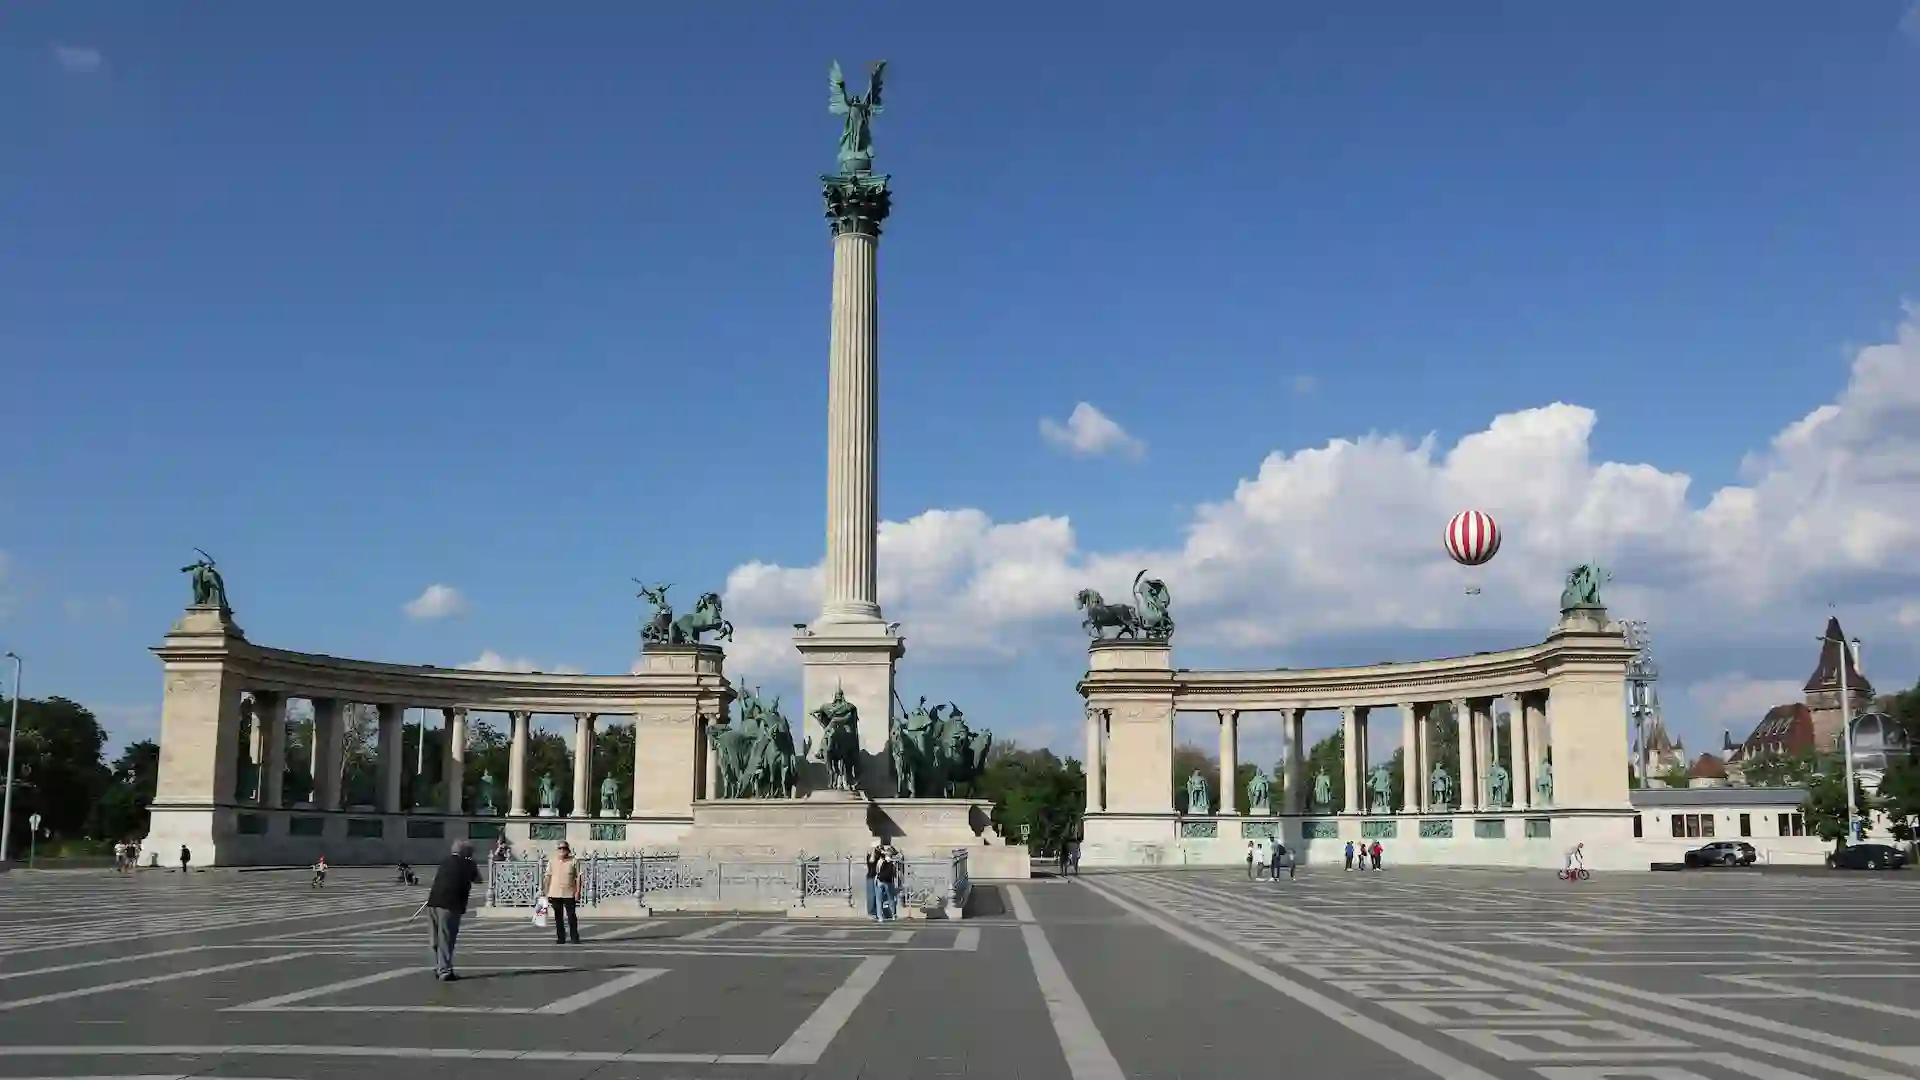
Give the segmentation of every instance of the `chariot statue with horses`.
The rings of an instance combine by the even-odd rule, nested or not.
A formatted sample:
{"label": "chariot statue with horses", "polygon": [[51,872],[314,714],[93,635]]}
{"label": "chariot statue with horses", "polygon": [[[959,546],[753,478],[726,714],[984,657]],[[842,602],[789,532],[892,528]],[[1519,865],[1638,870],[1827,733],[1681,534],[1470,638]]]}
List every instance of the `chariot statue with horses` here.
{"label": "chariot statue with horses", "polygon": [[[1133,584],[1134,604],[1108,603],[1096,589],[1083,589],[1076,595],[1076,607],[1086,613],[1082,621],[1082,628],[1095,640],[1131,639],[1168,640],[1174,631],[1174,622],[1170,614],[1170,592],[1164,581],[1147,577],[1148,571],[1144,569],[1137,574]],[[1105,631],[1110,629],[1114,632],[1110,638]]]}
{"label": "chariot statue with horses", "polygon": [[697,600],[693,611],[676,618],[667,595],[670,584],[650,586],[638,579],[633,579],[640,588],[638,597],[653,605],[655,611],[642,623],[642,643],[680,645],[700,643],[700,634],[713,632],[717,641],[732,640],[733,627],[723,616],[723,604],[719,594],[712,592],[703,593]]}
{"label": "chariot statue with horses", "polygon": [[1562,612],[1580,608],[1604,608],[1599,589],[1611,577],[1600,566],[1588,563],[1579,565],[1570,570],[1560,600]]}

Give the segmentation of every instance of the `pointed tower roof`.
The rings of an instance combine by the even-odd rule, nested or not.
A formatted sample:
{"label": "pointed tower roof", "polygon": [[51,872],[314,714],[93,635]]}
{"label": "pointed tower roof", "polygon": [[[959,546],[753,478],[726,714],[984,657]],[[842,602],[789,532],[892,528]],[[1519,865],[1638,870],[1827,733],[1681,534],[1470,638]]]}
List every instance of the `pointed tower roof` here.
{"label": "pointed tower roof", "polygon": [[1817,667],[1803,689],[1808,693],[1839,689],[1841,665],[1844,657],[1849,694],[1857,693],[1869,700],[1873,694],[1872,686],[1859,671],[1851,649],[1843,649],[1844,635],[1837,617],[1829,617]]}

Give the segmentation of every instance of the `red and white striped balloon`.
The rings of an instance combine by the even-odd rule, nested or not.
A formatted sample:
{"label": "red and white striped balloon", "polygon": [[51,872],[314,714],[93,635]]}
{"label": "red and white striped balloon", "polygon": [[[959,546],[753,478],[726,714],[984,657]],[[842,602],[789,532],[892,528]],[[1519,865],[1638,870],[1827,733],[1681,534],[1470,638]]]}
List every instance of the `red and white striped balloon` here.
{"label": "red and white striped balloon", "polygon": [[1446,551],[1455,562],[1467,566],[1480,566],[1490,561],[1498,553],[1502,537],[1494,520],[1486,513],[1476,510],[1465,510],[1453,517],[1447,527],[1444,540]]}

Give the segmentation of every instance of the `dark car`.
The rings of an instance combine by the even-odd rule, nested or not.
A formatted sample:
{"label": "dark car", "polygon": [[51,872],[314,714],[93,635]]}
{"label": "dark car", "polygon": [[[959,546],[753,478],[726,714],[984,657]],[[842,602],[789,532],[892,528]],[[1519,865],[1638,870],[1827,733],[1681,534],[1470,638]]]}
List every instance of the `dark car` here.
{"label": "dark car", "polygon": [[1826,857],[1829,868],[1842,869],[1895,870],[1902,869],[1908,860],[1905,853],[1885,844],[1852,844]]}
{"label": "dark car", "polygon": [[1685,864],[1690,867],[1729,867],[1753,865],[1757,859],[1757,851],[1751,844],[1739,841],[1716,841],[1686,853],[1684,857]]}

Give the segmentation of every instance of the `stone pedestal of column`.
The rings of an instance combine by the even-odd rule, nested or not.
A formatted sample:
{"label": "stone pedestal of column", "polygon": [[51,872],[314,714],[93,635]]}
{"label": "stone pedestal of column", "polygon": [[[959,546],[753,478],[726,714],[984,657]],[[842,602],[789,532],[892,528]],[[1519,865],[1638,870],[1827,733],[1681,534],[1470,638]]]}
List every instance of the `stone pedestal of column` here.
{"label": "stone pedestal of column", "polygon": [[815,759],[801,765],[805,786],[816,791],[828,786],[824,758],[825,733],[812,711],[832,700],[837,690],[858,710],[858,733],[862,752],[861,789],[872,797],[891,797],[898,791],[887,749],[891,711],[894,695],[895,664],[905,655],[906,640],[879,624],[820,624],[816,631],[797,635],[793,641],[803,658],[804,737],[811,741]]}

